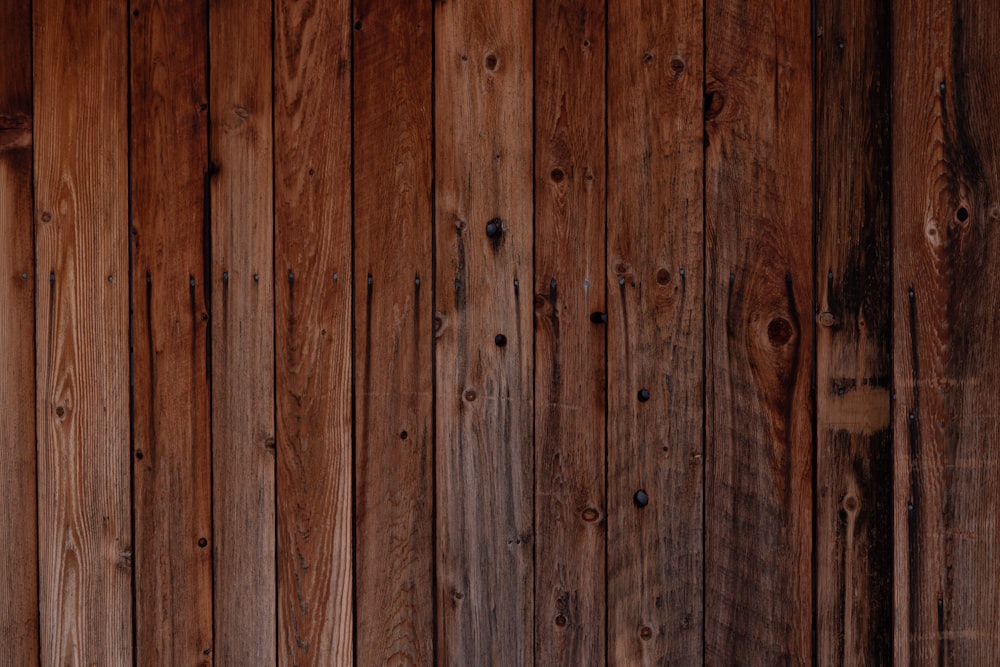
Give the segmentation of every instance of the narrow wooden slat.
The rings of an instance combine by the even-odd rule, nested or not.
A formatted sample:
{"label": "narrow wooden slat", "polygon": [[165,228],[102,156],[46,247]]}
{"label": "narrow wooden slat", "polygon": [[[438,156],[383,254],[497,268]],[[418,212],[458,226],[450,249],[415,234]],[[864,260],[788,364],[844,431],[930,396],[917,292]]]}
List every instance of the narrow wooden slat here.
{"label": "narrow wooden slat", "polygon": [[37,664],[39,658],[38,627],[38,590],[34,343],[34,254],[32,230],[32,108],[30,3],[22,0],[0,0],[0,125],[0,305],[0,348],[3,352],[3,370],[0,374],[0,501],[0,562],[4,563],[0,576],[0,637],[4,637],[4,659],[18,665]]}
{"label": "narrow wooden slat", "polygon": [[708,664],[808,664],[811,659],[812,591],[812,403],[810,383],[813,365],[811,162],[812,153],[810,11],[809,3],[735,3],[711,0],[706,7],[706,191],[707,285],[706,289],[707,427],[705,593],[705,657]]}
{"label": "narrow wooden slat", "polygon": [[703,355],[703,77],[702,3],[693,1],[666,3],[650,0],[640,3],[611,3],[609,13],[608,132],[608,376],[608,606],[608,659],[612,664],[694,664],[702,657]]}
{"label": "narrow wooden slat", "polygon": [[391,0],[356,0],[354,7],[354,201],[356,350],[356,531],[358,664],[432,664],[435,608],[433,520],[434,430],[433,386],[432,141],[433,9],[430,0],[402,4]]}
{"label": "narrow wooden slat", "polygon": [[997,476],[1000,429],[996,407],[1000,394],[1000,324],[995,305],[1000,295],[1000,271],[991,252],[1000,240],[1000,144],[997,137],[996,107],[1000,99],[1000,49],[996,41],[1000,18],[993,4],[966,0],[945,4],[923,0],[893,13],[893,296],[895,476],[895,653],[899,664],[991,664],[1000,652],[1000,573],[997,569],[1000,504]]}
{"label": "narrow wooden slat", "polygon": [[129,443],[128,126],[127,16],[125,3],[40,0],[34,3],[35,217],[37,284],[36,317],[40,604],[42,664],[130,664],[132,660],[132,552]]}
{"label": "narrow wooden slat", "polygon": [[536,221],[535,250],[535,384],[535,515],[536,519],[535,662],[540,665],[591,663],[605,656],[605,562],[606,536],[605,461],[606,326],[599,315],[606,312],[604,273],[606,193],[605,142],[605,2],[601,0],[541,0],[535,7],[536,116],[535,181]]}
{"label": "narrow wooden slat", "polygon": [[532,658],[533,529],[532,370],[532,122],[532,9],[529,3],[515,4],[447,2],[435,7],[436,310],[436,410],[438,633],[438,660],[445,664],[531,664]]}
{"label": "narrow wooden slat", "polygon": [[848,4],[825,1],[817,3],[816,52],[816,287],[817,301],[816,353],[816,636],[819,665],[885,665],[891,663],[892,583],[892,443],[890,421],[890,381],[891,377],[889,183],[890,136],[889,119],[889,22],[886,4],[874,2]]}
{"label": "narrow wooden slat", "polygon": [[273,198],[272,177],[272,4],[264,0],[245,2],[222,0],[210,4],[210,154],[215,173],[211,180],[211,268],[212,430],[215,658],[222,664],[271,664],[276,662],[276,631],[274,357]]}

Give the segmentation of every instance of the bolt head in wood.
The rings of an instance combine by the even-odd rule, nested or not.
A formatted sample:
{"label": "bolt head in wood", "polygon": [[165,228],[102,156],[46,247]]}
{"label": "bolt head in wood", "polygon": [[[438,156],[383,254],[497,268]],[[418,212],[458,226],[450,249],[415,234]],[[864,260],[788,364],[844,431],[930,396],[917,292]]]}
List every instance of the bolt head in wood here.
{"label": "bolt head in wood", "polygon": [[494,218],[487,223],[486,228],[486,235],[490,238],[494,238],[498,236],[501,232],[502,221],[498,218]]}
{"label": "bolt head in wood", "polygon": [[594,311],[590,316],[591,323],[598,324],[603,324],[607,323],[608,318],[606,313],[598,311]]}
{"label": "bolt head in wood", "polygon": [[641,389],[638,393],[637,397],[640,402],[645,402],[649,400],[650,396],[650,392],[646,389]]}
{"label": "bolt head in wood", "polygon": [[640,489],[635,494],[633,500],[637,507],[642,508],[646,506],[649,501],[649,497],[645,491]]}
{"label": "bolt head in wood", "polygon": [[495,337],[495,344],[499,347],[503,347],[507,345],[507,337],[503,334],[497,334]]}

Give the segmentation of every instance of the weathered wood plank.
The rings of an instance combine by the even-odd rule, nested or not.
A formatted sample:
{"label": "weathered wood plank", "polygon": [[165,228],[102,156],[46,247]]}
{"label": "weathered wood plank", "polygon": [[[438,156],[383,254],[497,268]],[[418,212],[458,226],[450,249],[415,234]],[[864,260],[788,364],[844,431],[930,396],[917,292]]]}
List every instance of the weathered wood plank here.
{"label": "weathered wood plank", "polygon": [[945,4],[923,0],[893,13],[893,311],[895,387],[897,394],[894,411],[895,455],[895,653],[900,664],[989,664],[1000,652],[1000,575],[996,566],[1000,540],[997,472],[1000,431],[996,408],[1000,393],[1000,327],[994,311],[1000,294],[1000,271],[991,252],[1000,240],[1000,144],[997,137],[996,107],[1000,99],[1000,52],[996,40],[1000,18],[993,4],[966,0]]}
{"label": "weathered wood plank", "polygon": [[0,503],[0,562],[5,563],[0,574],[0,637],[4,638],[4,659],[20,666],[39,663],[38,614],[38,574],[35,418],[34,287],[35,281],[32,224],[32,83],[30,3],[22,0],[0,0],[0,99],[0,278],[0,348],[3,352],[3,371],[0,375]]}
{"label": "weathered wood plank", "polygon": [[812,598],[812,411],[811,382],[813,350],[811,156],[812,152],[810,7],[808,3],[765,4],[711,0],[706,7],[706,228],[707,248],[706,329],[707,360],[706,429],[711,449],[706,453],[705,656],[709,664],[728,664],[736,660],[752,664],[808,664],[811,660]]}
{"label": "weathered wood plank", "polygon": [[35,223],[37,282],[36,319],[38,473],[41,654],[43,664],[130,664],[132,660],[132,544],[130,503],[129,378],[127,14],[125,3],[40,0],[34,3]]}
{"label": "weathered wood plank", "polygon": [[612,3],[609,10],[608,132],[608,403],[608,549],[609,661],[615,664],[693,664],[702,658],[703,476],[703,196],[703,18],[701,2],[662,3],[650,0],[634,4]]}
{"label": "weathered wood plank", "polygon": [[356,340],[356,531],[358,664],[432,664],[434,660],[434,459],[432,251],[433,180],[432,143],[433,9],[430,0],[401,4],[392,0],[356,0],[354,7],[354,157],[354,232]]}
{"label": "weathered wood plank", "polygon": [[825,1],[817,4],[816,51],[816,247],[815,286],[817,296],[816,367],[816,636],[819,665],[886,665],[892,662],[892,442],[890,420],[891,345],[890,238],[889,16],[886,4],[875,2],[847,4]]}
{"label": "weathered wood plank", "polygon": [[536,664],[588,664],[606,654],[606,596],[605,561],[607,516],[605,494],[606,437],[606,327],[600,316],[606,312],[604,273],[606,244],[605,75],[606,49],[605,3],[588,0],[543,0],[535,5],[536,109],[535,182],[536,222],[535,245],[535,435],[535,486],[536,558],[534,627]]}
{"label": "weathered wood plank", "polygon": [[521,665],[532,663],[533,524],[532,375],[532,160],[532,5],[449,2],[436,5],[435,139],[436,171],[436,306],[439,320],[436,359],[438,658],[444,664],[488,664]]}
{"label": "weathered wood plank", "polygon": [[264,0],[245,2],[220,0],[209,7],[210,62],[210,157],[214,164],[211,182],[211,304],[214,573],[215,658],[222,664],[272,664],[276,662],[275,458],[273,214],[272,159],[272,4]]}

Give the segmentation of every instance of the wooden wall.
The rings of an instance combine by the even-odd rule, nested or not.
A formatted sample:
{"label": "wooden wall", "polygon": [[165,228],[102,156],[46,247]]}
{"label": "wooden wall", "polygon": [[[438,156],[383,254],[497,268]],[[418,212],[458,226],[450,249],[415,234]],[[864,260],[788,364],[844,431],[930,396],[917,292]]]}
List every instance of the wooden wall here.
{"label": "wooden wall", "polygon": [[0,660],[19,665],[317,665],[990,664],[1000,657],[1000,411],[1000,131],[1000,15],[990,1],[513,0],[494,3],[465,0],[0,0]]}

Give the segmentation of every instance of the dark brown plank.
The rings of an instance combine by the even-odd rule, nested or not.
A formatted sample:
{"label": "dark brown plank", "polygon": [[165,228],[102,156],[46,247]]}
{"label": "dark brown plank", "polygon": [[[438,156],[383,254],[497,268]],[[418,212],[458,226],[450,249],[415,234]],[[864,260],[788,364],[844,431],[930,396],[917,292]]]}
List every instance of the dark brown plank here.
{"label": "dark brown plank", "polygon": [[605,655],[606,597],[605,568],[606,531],[605,466],[606,327],[599,316],[606,312],[604,273],[606,198],[605,129],[605,73],[606,47],[605,2],[586,0],[541,0],[535,7],[535,123],[535,190],[536,212],[535,255],[535,376],[535,520],[536,524],[535,625],[535,660],[537,664],[586,664]]}
{"label": "dark brown plank", "polygon": [[32,229],[32,108],[30,3],[22,0],[0,0],[0,125],[0,240],[0,348],[3,352],[3,371],[0,375],[0,504],[0,562],[5,563],[0,573],[0,637],[4,637],[4,659],[18,665],[37,664],[39,657],[38,626],[38,579],[36,470],[34,346],[34,251]]}
{"label": "dark brown plank", "polygon": [[130,500],[128,213],[128,22],[125,3],[105,1],[82,3],[66,0],[40,0],[33,5],[35,188],[37,389],[39,586],[42,664],[130,664],[132,660],[132,544]]}
{"label": "dark brown plank", "polygon": [[702,4],[698,2],[664,3],[652,0],[609,5],[608,146],[608,422],[608,659],[615,664],[695,663],[702,659],[703,362],[703,62]]}
{"label": "dark brown plank", "polygon": [[818,663],[824,665],[886,665],[891,663],[892,623],[892,442],[890,422],[891,344],[890,317],[890,238],[889,17],[885,2],[845,3],[824,1],[817,4],[816,51],[816,288],[817,300],[816,357],[816,632]]}
{"label": "dark brown plank", "polygon": [[813,351],[811,157],[812,151],[810,13],[809,3],[766,4],[711,0],[706,7],[706,237],[707,241],[706,344],[707,363],[706,422],[709,449],[706,453],[705,656],[709,664],[808,664],[811,660],[812,598],[812,413],[811,380]]}
{"label": "dark brown plank", "polygon": [[272,664],[276,662],[275,464],[274,325],[272,111],[272,3],[262,0],[247,2],[220,0],[209,7],[211,128],[210,155],[214,165],[211,181],[211,267],[212,431],[215,658],[222,664]]}
{"label": "dark brown plank", "polygon": [[161,0],[135,0],[131,5],[132,216],[134,364],[133,425],[136,562],[136,660],[141,664],[196,664],[212,652],[212,612],[210,410],[207,345],[208,321],[202,237],[205,229],[204,175],[208,165],[208,118],[206,53],[207,15],[204,3]]}
{"label": "dark brown plank", "polygon": [[354,7],[354,157],[356,365],[356,464],[357,664],[432,664],[435,608],[433,519],[434,431],[433,383],[432,142],[433,9],[430,0],[402,4],[391,0],[356,0]]}
{"label": "dark brown plank", "polygon": [[1000,652],[1000,573],[996,567],[1000,536],[996,523],[1000,508],[997,477],[1000,430],[996,407],[1000,394],[1000,330],[994,307],[1000,295],[1000,273],[991,252],[1000,240],[1000,148],[995,111],[1000,100],[1000,50],[996,41],[1000,18],[993,4],[966,0],[945,4],[923,0],[893,13],[893,314],[896,403],[894,411],[895,453],[895,651],[899,664],[990,664]]}
{"label": "dark brown plank", "polygon": [[435,6],[436,305],[439,321],[436,354],[437,575],[438,579],[438,660],[446,664],[488,664],[521,665],[532,663],[533,554],[532,345],[532,174],[527,165],[532,165],[532,6],[526,2],[513,6],[489,3],[449,2]]}

